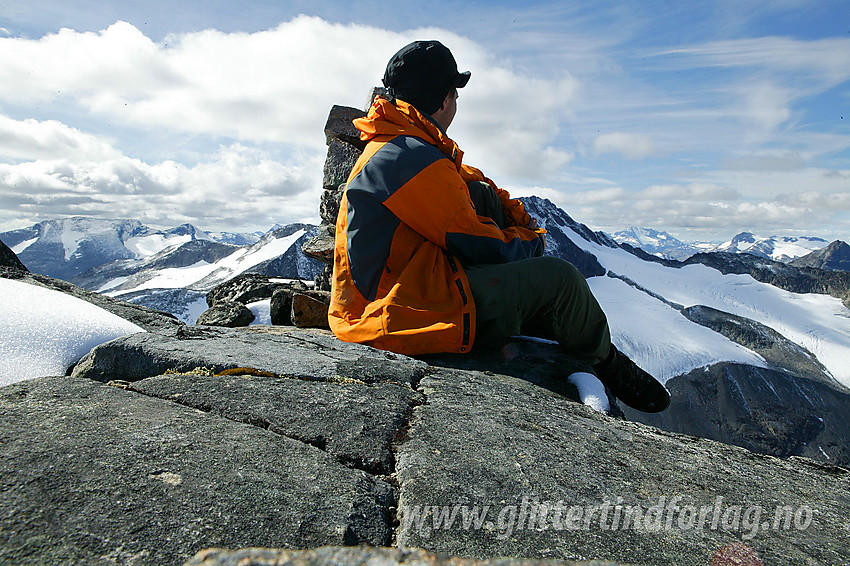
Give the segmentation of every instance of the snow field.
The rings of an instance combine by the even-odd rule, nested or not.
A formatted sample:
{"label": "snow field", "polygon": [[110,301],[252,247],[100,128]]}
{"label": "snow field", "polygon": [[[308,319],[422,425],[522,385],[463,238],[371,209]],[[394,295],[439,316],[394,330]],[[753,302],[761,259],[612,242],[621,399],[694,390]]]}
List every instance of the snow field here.
{"label": "snow field", "polygon": [[96,346],[113,339],[130,334],[145,331],[138,326],[92,304],[64,293],[17,281],[0,278],[0,386],[40,376],[64,375],[67,369]]}
{"label": "snow field", "polygon": [[[675,269],[642,260],[621,249],[613,249],[590,242],[575,234],[573,240],[579,247],[594,254],[605,268],[615,273],[626,275],[637,284],[683,307],[703,305],[760,322],[813,353],[838,381],[850,387],[850,311],[842,305],[839,299],[826,295],[792,293],[758,281],[747,275],[725,275],[714,269],[697,264]],[[705,339],[696,333],[700,325],[676,326],[678,330],[660,341],[657,336],[666,331],[662,325],[649,326],[645,321],[646,316],[660,316],[660,310],[649,311],[628,305],[622,297],[628,292],[632,299],[648,305],[639,295],[650,296],[623,283],[612,287],[608,277],[596,277],[588,280],[603,308],[613,318],[612,330],[619,340],[633,345],[624,348],[624,352],[638,363],[659,364],[657,356],[670,357],[663,361],[665,368],[656,370],[660,376],[670,377],[672,369],[667,370],[666,365],[685,367],[706,353],[700,343]],[[669,324],[673,321],[666,317],[657,321]],[[673,309],[666,307],[672,313],[687,320]],[[653,343],[662,350],[651,351]],[[675,347],[666,345],[669,339]]]}

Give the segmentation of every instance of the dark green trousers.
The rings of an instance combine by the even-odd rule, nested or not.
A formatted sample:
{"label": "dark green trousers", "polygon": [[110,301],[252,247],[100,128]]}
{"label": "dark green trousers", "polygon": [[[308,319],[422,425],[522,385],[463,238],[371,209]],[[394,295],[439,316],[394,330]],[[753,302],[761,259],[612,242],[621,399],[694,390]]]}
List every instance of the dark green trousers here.
{"label": "dark green trousers", "polygon": [[[476,342],[498,340],[514,335],[522,334],[556,340],[570,354],[594,364],[606,359],[610,348],[610,333],[605,315],[591,291],[584,277],[571,263],[559,258],[545,256],[503,264],[464,265],[476,306]],[[499,199],[486,183],[469,183],[470,193],[478,214],[492,218],[504,229],[504,213]]]}

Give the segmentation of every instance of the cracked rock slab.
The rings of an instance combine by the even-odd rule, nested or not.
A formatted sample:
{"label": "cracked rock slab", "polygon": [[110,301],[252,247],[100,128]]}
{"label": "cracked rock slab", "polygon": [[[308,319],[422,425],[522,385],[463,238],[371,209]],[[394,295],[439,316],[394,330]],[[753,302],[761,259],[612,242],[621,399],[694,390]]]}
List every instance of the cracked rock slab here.
{"label": "cracked rock slab", "polygon": [[617,566],[617,563],[596,561],[586,562],[551,560],[539,560],[503,557],[479,560],[430,553],[422,549],[412,548],[348,547],[327,547],[304,550],[294,550],[259,548],[250,548],[234,550],[218,549],[208,549],[199,553],[184,566],[244,566],[248,565],[287,566],[334,566],[343,564],[347,566],[553,566]]}
{"label": "cracked rock slab", "polygon": [[[725,545],[740,543],[759,555],[764,564],[834,564],[846,562],[850,528],[848,521],[850,477],[848,470],[796,457],[783,460],[708,440],[672,433],[602,415],[528,382],[514,377],[444,369],[428,374],[419,385],[429,400],[414,410],[408,441],[399,447],[396,469],[399,488],[397,543],[401,546],[421,547],[436,552],[481,558],[492,556],[520,556],[540,558],[615,560],[635,564],[707,564]],[[794,518],[789,529],[772,527],[778,506],[790,506]]]}
{"label": "cracked rock slab", "polygon": [[326,545],[387,544],[391,536],[388,510],[395,497],[390,485],[363,472],[343,466],[319,449],[259,428],[89,380],[70,378],[40,378],[0,388],[0,563],[79,564],[179,564],[208,546],[240,547],[256,545],[298,548]]}
{"label": "cracked rock slab", "polygon": [[239,329],[216,327],[183,327],[173,336],[140,333],[117,339],[98,346],[82,359],[73,370],[73,375],[105,382],[112,380],[134,381],[163,374],[169,371],[186,372],[202,366],[218,372],[228,369],[246,367],[286,376],[319,381],[353,379],[367,383],[394,382],[415,385],[424,374],[428,364],[408,357],[378,350],[367,346],[342,342],[328,333],[315,333],[293,328],[258,326]]}
{"label": "cracked rock slab", "polygon": [[373,473],[390,474],[395,466],[392,445],[395,436],[407,425],[412,406],[424,402],[424,396],[406,386],[382,383],[369,386],[361,383],[327,383],[281,378],[248,375],[212,376],[188,375],[168,375],[149,378],[134,383],[131,387],[135,391],[220,415],[238,421],[258,425],[271,431],[321,448],[342,463]]}

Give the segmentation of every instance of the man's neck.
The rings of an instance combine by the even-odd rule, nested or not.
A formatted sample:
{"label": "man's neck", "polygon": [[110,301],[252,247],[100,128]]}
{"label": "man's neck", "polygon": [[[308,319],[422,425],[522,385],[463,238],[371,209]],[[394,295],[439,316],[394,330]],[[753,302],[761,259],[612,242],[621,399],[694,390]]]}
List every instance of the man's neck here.
{"label": "man's neck", "polygon": [[432,123],[440,130],[443,135],[447,136],[447,132],[446,131],[439,122],[435,119],[431,115],[423,113],[419,113],[426,118]]}

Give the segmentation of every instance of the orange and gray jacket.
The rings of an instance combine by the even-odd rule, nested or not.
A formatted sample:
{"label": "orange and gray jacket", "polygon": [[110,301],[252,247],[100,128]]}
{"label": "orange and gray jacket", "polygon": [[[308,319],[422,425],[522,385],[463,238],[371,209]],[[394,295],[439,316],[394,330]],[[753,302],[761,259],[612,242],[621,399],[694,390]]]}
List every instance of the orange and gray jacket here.
{"label": "orange and gray jacket", "polygon": [[403,101],[376,100],[366,117],[354,122],[367,146],[351,172],[340,207],[336,228],[335,255],[329,321],[331,329],[339,339],[410,355],[443,352],[469,352],[475,336],[475,306],[463,266],[511,262],[543,254],[542,230],[525,229],[531,219],[520,202],[511,198],[505,190],[496,189],[505,210],[505,218],[510,226],[502,231],[491,219],[477,215],[466,186],[469,181],[485,181],[496,188],[479,170],[462,164],[462,151],[431,120]]}

